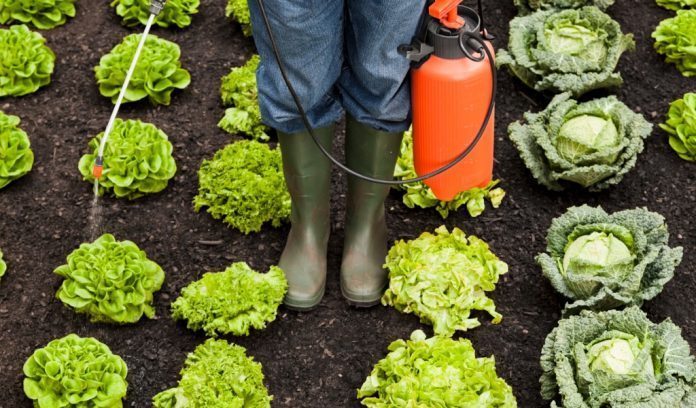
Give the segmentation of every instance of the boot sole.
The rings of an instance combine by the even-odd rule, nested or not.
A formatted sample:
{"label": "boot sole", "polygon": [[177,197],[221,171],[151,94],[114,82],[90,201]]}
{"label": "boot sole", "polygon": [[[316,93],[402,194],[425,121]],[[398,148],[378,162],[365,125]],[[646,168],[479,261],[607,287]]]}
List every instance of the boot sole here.
{"label": "boot sole", "polygon": [[310,311],[316,308],[320,303],[324,296],[325,292],[325,284],[318,293],[312,298],[308,300],[293,300],[286,297],[283,302],[284,306],[288,309],[295,311],[301,312],[305,312]]}
{"label": "boot sole", "polygon": [[385,288],[372,296],[363,296],[355,297],[348,294],[345,289],[341,285],[341,291],[342,295],[346,300],[348,304],[354,307],[359,308],[367,308],[375,306],[379,304],[384,292]]}

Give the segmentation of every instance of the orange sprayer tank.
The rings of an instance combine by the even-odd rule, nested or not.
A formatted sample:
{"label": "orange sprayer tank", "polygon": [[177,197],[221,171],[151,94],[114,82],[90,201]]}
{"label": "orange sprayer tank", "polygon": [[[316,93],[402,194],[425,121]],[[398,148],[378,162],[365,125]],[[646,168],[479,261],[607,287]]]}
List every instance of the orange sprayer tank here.
{"label": "orange sprayer tank", "polygon": [[[493,89],[493,76],[488,58],[472,49],[470,54],[484,58],[479,61],[470,58],[460,49],[458,37],[451,34],[462,30],[479,31],[479,17],[472,9],[460,6],[457,0],[438,0],[428,9],[434,18],[428,25],[427,41],[433,48],[432,54],[421,66],[412,69],[413,141],[415,170],[420,176],[441,168],[454,160],[472,143],[485,119]],[[439,199],[449,201],[459,193],[474,187],[485,187],[492,179],[494,152],[494,115],[492,115],[480,140],[467,157],[446,171],[425,181]],[[452,4],[458,12],[456,16],[451,13]],[[486,45],[493,54],[493,46],[486,41]]]}

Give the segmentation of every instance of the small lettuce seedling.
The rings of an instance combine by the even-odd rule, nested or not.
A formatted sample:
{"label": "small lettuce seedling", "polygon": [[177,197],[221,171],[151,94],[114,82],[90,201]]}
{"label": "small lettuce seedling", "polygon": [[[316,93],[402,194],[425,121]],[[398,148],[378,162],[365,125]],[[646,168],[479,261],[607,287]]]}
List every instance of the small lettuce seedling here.
{"label": "small lettuce seedling", "polygon": [[54,68],[55,56],[53,52],[45,43],[45,39],[41,34],[30,31],[26,25],[16,25],[6,29],[0,29],[0,49],[2,53],[0,57],[0,97],[9,96],[21,96],[35,92],[41,87],[50,83],[50,79]]}
{"label": "small lettuce seedling", "polygon": [[586,6],[595,6],[601,10],[605,10],[614,4],[614,0],[513,0],[521,15],[532,13],[530,12],[541,10],[577,9]]}
{"label": "small lettuce seedling", "polygon": [[6,114],[0,110],[0,189],[6,186],[12,181],[17,179],[27,174],[32,168],[34,161],[34,155],[30,145],[30,141],[26,133],[19,128],[20,118],[16,116]]}
{"label": "small lettuce seedling", "polygon": [[104,234],[94,242],[82,244],[67,257],[67,264],[58,267],[53,273],[65,278],[56,295],[67,307],[89,316],[93,322],[99,322],[123,324],[138,322],[144,314],[149,318],[154,318],[153,294],[160,289],[164,281],[165,274],[159,265],[148,259],[144,251],[140,250],[136,244],[130,241],[118,241],[110,234]]}
{"label": "small lettuce seedling", "polygon": [[[124,97],[124,103],[137,101],[148,98],[153,105],[170,105],[171,95],[175,89],[185,89],[189,84],[191,79],[189,72],[181,67],[179,45],[153,35],[148,35],[137,65]],[[100,92],[103,96],[108,97],[115,103],[140,40],[142,34],[131,34],[100,59],[99,65],[94,68],[96,77]]]}
{"label": "small lettuce seedling", "polygon": [[228,0],[225,12],[226,16],[231,18],[241,25],[242,30],[245,36],[252,36],[252,32],[251,19],[250,13],[248,5],[248,0]]}
{"label": "small lettuce seedling", "polygon": [[277,312],[287,290],[287,283],[283,270],[274,266],[265,274],[254,271],[244,261],[233,264],[223,272],[207,273],[199,280],[190,284],[182,290],[181,295],[171,306],[173,319],[186,320],[188,328],[195,330],[203,329],[208,336],[231,334],[239,336],[248,335],[251,327],[258,330],[266,328],[266,324],[275,320]]}
{"label": "small lettuce seedling", "polygon": [[35,407],[42,408],[65,407],[98,407],[121,408],[126,394],[128,385],[126,378],[128,369],[124,361],[104,344],[93,338],[82,338],[73,333],[63,338],[51,341],[44,347],[36,350],[24,365],[24,391],[27,397],[33,400]]}
{"label": "small lettuce seedling", "polygon": [[[200,4],[200,0],[167,0],[161,12],[154,20],[155,24],[161,27],[169,27],[173,25],[182,28],[189,26],[192,21],[192,15],[197,13]],[[149,18],[151,0],[112,0],[111,7],[116,7],[116,12],[122,19],[123,24],[127,26],[135,26],[139,24],[145,25]]]}
{"label": "small lettuce seedling", "polygon": [[243,134],[249,136],[254,140],[269,141],[269,136],[265,133],[268,129],[262,122],[258,98],[256,74],[260,61],[259,55],[255,55],[241,67],[233,68],[229,74],[222,78],[221,89],[221,95],[223,106],[232,106],[227,108],[223,117],[217,125],[228,133],[237,134]]}
{"label": "small lettuce seedling", "polygon": [[[170,179],[174,177],[177,169],[173,154],[173,147],[165,133],[153,125],[136,120],[126,120],[116,119],[104,151],[104,171],[99,181],[99,194],[110,191],[117,197],[122,198],[135,199],[147,194],[158,193],[166,188]],[[90,153],[83,156],[78,165],[79,170],[87,182],[94,183],[94,177],[92,171],[104,133],[102,132],[89,142]]]}
{"label": "small lettuce seedling", "polygon": [[666,122],[659,126],[669,134],[669,144],[678,154],[682,159],[689,161],[696,161],[696,93],[691,92],[684,95],[684,97],[671,103]]}
{"label": "small lettuce seedling", "polygon": [[234,344],[230,344],[223,340],[208,339],[205,343],[197,347],[194,352],[189,354],[181,371],[181,378],[177,386],[157,394],[153,399],[153,408],[195,408],[230,407],[270,408],[272,399],[264,383],[264,377],[261,365],[246,355],[246,349]]}
{"label": "small lettuce seedling", "polygon": [[0,0],[0,24],[12,24],[16,23],[31,24],[38,29],[50,29],[65,24],[69,17],[74,17],[76,13],[75,0]]}
{"label": "small lettuce seedling", "polygon": [[686,77],[691,77],[696,76],[696,9],[685,9],[677,11],[676,17],[663,20],[652,34],[652,38],[655,39],[654,47],[658,53],[666,56],[666,62],[675,64],[678,70]]}

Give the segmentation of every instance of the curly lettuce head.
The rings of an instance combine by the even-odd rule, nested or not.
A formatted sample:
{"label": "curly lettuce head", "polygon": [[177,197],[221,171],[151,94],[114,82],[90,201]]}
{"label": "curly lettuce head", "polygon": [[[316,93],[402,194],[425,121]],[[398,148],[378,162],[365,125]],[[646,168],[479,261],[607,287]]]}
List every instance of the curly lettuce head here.
{"label": "curly lettuce head", "polygon": [[[173,148],[165,133],[153,125],[136,120],[126,120],[116,119],[104,151],[103,175],[99,180],[100,194],[107,190],[111,190],[116,197],[134,199],[147,194],[160,192],[165,189],[170,179],[175,175],[177,168],[172,152]],[[77,166],[85,181],[94,182],[92,171],[104,133],[102,132],[90,141],[89,147],[92,152],[83,156]]]}
{"label": "curly lettuce head", "polygon": [[358,391],[358,398],[362,399],[362,405],[375,408],[390,407],[437,407],[441,408],[478,407],[517,408],[517,403],[510,386],[497,375],[494,357],[477,358],[471,342],[467,339],[454,340],[450,338],[437,336],[429,338],[419,329],[411,334],[410,340],[396,340],[389,347],[389,354],[376,364],[372,372]]}
{"label": "curly lettuce head", "polygon": [[230,344],[223,340],[208,339],[205,343],[197,347],[194,352],[189,354],[181,371],[181,378],[177,386],[157,394],[153,399],[153,408],[184,408],[237,407],[270,408],[272,399],[263,383],[264,379],[261,365],[246,355],[246,349],[238,345]]}
{"label": "curly lettuce head", "polygon": [[1,250],[0,251],[0,278],[2,278],[5,274],[7,270],[7,265],[6,263],[3,259],[3,254]]}
{"label": "curly lettuce head", "polygon": [[696,0],[656,0],[657,4],[667,9],[673,10],[675,11],[687,8],[688,7],[696,7]]}
{"label": "curly lettuce head", "polygon": [[663,20],[652,34],[652,38],[655,39],[654,46],[657,52],[666,56],[666,62],[675,64],[678,70],[686,77],[691,77],[696,76],[696,34],[696,9],[684,9],[678,11],[675,17]]}
{"label": "curly lettuce head", "polygon": [[[200,5],[200,0],[167,0],[161,12],[154,20],[155,24],[161,27],[168,27],[173,25],[182,28],[189,26],[192,21],[192,15],[197,13]],[[145,25],[149,18],[151,0],[112,0],[111,7],[116,7],[116,12],[122,19],[123,24],[127,26],[135,26],[139,24]]]}
{"label": "curly lettuce head", "polygon": [[677,100],[671,103],[666,122],[659,126],[669,134],[669,143],[672,148],[682,159],[693,162],[696,161],[696,93],[692,92],[685,94],[682,99]]}
{"label": "curly lettuce head", "polygon": [[634,306],[620,311],[593,312],[589,311],[559,321],[558,325],[547,337],[541,355],[541,365],[543,372],[541,379],[542,396],[548,400],[559,399],[563,408],[638,407],[693,407],[696,402],[696,393],[693,384],[696,367],[687,342],[681,336],[681,330],[668,319],[660,324],[652,323],[638,307]]}
{"label": "curly lettuce head", "polygon": [[500,50],[497,59],[497,67],[508,67],[510,71],[528,86],[538,91],[570,92],[576,97],[595,89],[618,86],[624,83],[619,73],[614,73],[620,57],[624,51],[633,49],[635,44],[632,36],[623,34],[618,23],[596,7],[591,6],[578,9],[539,11],[529,15],[516,17],[510,23],[509,50]]}
{"label": "curly lettuce head", "polygon": [[222,272],[204,274],[201,279],[190,284],[182,290],[181,295],[171,306],[173,318],[186,320],[189,328],[195,330],[203,329],[209,337],[220,334],[249,335],[249,328],[262,329],[276,318],[277,310],[283,299],[288,286],[283,270],[274,266],[265,274],[259,273],[250,268],[245,262],[239,262],[232,265]]}
{"label": "curly lettuce head", "polygon": [[53,52],[45,43],[45,39],[41,34],[31,31],[24,25],[15,25],[5,29],[0,29],[0,97],[9,96],[21,96],[35,92],[41,87],[50,83],[50,79],[54,68],[55,56]]}
{"label": "curly lettuce head", "polygon": [[605,10],[614,4],[614,0],[514,0],[514,2],[521,14],[528,14],[535,11],[540,10],[576,9],[586,6],[595,6],[602,10]]}
{"label": "curly lettuce head", "polygon": [[[410,208],[418,207],[425,208],[435,207],[437,211],[443,218],[447,218],[450,212],[455,212],[464,204],[471,217],[478,217],[486,208],[487,199],[495,209],[499,207],[505,195],[505,191],[501,188],[495,188],[500,180],[493,180],[485,188],[474,188],[460,193],[450,201],[442,201],[437,198],[429,186],[422,182],[400,185],[396,188],[404,190],[403,201],[406,206]],[[400,154],[396,163],[394,177],[403,180],[417,177],[413,159],[413,141],[412,134],[410,130],[404,134],[400,150]]]}
{"label": "curly lettuce head", "polygon": [[663,217],[656,213],[640,208],[608,214],[600,207],[581,206],[571,208],[561,216],[553,220],[547,235],[547,252],[538,255],[536,259],[545,275],[557,291],[573,301],[565,306],[568,312],[586,308],[598,310],[604,310],[627,305],[641,305],[643,301],[652,299],[660,293],[666,283],[672,279],[676,267],[680,264],[682,257],[682,247],[670,248],[668,244],[669,234]]}
{"label": "curly lettuce head", "polygon": [[[190,84],[190,73],[181,67],[179,45],[153,35],[148,35],[138,62],[124,97],[124,102],[133,102],[147,98],[155,105],[169,105],[172,92],[176,89],[184,89]],[[100,59],[99,65],[94,68],[96,78],[100,92],[103,96],[108,97],[115,103],[140,40],[142,34],[131,34]]]}
{"label": "curly lettuce head", "polygon": [[602,190],[620,182],[628,171],[634,167],[639,153],[643,151],[645,138],[652,132],[652,125],[639,114],[632,111],[614,96],[602,98],[580,103],[570,98],[569,92],[555,97],[544,111],[537,113],[524,113],[526,123],[514,122],[508,127],[508,135],[517,148],[525,164],[539,183],[552,190],[561,191],[571,182],[592,191]]}
{"label": "curly lettuce head", "polygon": [[26,133],[19,128],[20,118],[16,116],[6,114],[0,110],[0,190],[11,182],[27,174],[32,168],[34,161],[34,155],[30,145],[30,141]]}
{"label": "curly lettuce head", "polygon": [[291,200],[284,178],[280,150],[271,148],[266,144],[249,140],[245,140],[232,143],[216,153],[213,159],[203,161],[198,173],[199,179],[199,193],[194,199],[194,207],[197,212],[205,206],[209,214],[216,219],[223,218],[224,222],[246,234],[259,231],[264,223],[268,222],[277,227],[290,216]]}
{"label": "curly lettuce head", "polygon": [[259,55],[253,55],[243,66],[233,68],[230,73],[222,78],[221,85],[221,97],[224,106],[232,106],[226,109],[224,116],[217,125],[228,133],[237,134],[243,134],[250,136],[253,140],[268,141],[269,137],[266,133],[268,128],[263,124],[258,99],[258,94],[256,74],[260,61]]}
{"label": "curly lettuce head", "polygon": [[253,35],[252,34],[251,17],[248,5],[248,0],[228,0],[227,5],[225,11],[225,16],[230,17],[240,24],[244,35],[248,37]]}
{"label": "curly lettuce head", "polygon": [[26,396],[32,400],[36,408],[73,407],[105,407],[122,408],[128,385],[126,380],[127,366],[119,356],[112,353],[108,347],[94,338],[82,338],[73,333],[63,338],[51,341],[44,347],[36,350],[25,363],[23,369],[25,377],[23,385]]}
{"label": "curly lettuce head", "polygon": [[452,336],[457,330],[465,331],[480,325],[478,318],[470,317],[473,310],[487,311],[493,318],[493,323],[499,323],[503,317],[495,311],[495,303],[484,293],[494,290],[500,275],[507,273],[509,267],[493,254],[485,242],[474,236],[467,237],[460,229],[454,228],[451,233],[442,225],[433,234],[426,232],[416,239],[406,242],[402,240],[395,243],[388,253],[385,266],[389,271],[389,286],[382,298],[382,304],[392,306],[403,313],[413,313],[421,318],[421,322],[433,324],[435,334]]}
{"label": "curly lettuce head", "polygon": [[159,265],[148,259],[144,251],[140,250],[136,244],[130,241],[117,241],[111,234],[104,234],[94,242],[82,244],[68,256],[66,265],[59,266],[53,273],[65,278],[55,296],[68,307],[79,313],[87,314],[93,322],[100,322],[124,324],[138,322],[144,314],[150,318],[154,318],[153,294],[160,289],[164,281],[165,274]]}
{"label": "curly lettuce head", "polygon": [[74,17],[76,13],[75,0],[0,0],[0,24],[12,24],[16,23],[31,24],[38,29],[50,29],[65,24],[69,17]]}

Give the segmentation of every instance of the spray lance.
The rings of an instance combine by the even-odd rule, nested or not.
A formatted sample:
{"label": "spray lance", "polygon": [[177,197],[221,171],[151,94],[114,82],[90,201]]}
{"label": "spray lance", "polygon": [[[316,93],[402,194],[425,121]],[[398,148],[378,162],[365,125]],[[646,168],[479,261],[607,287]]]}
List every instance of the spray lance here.
{"label": "spray lance", "polygon": [[95,196],[98,188],[98,182],[103,173],[103,161],[104,151],[109,137],[112,130],[123,100],[141,53],[154,20],[160,13],[164,7],[166,0],[151,0],[149,10],[150,14],[143,33],[140,40],[121,88],[109,120],[100,143],[97,156],[92,170],[92,174],[95,179]]}
{"label": "spray lance", "polygon": [[431,188],[438,199],[446,201],[453,199],[459,192],[487,185],[492,179],[493,161],[495,96],[497,87],[497,75],[491,43],[493,39],[486,30],[483,21],[482,0],[478,0],[478,12],[461,4],[463,0],[441,0],[429,1],[416,36],[410,44],[400,46],[398,51],[411,61],[411,81],[413,116],[414,167],[419,177],[403,180],[373,178],[355,171],[336,159],[319,141],[313,130],[295,89],[290,81],[272,30],[263,0],[257,0],[259,8],[280,73],[293,99],[305,127],[322,153],[344,172],[364,180],[380,184],[397,185],[423,181]]}

